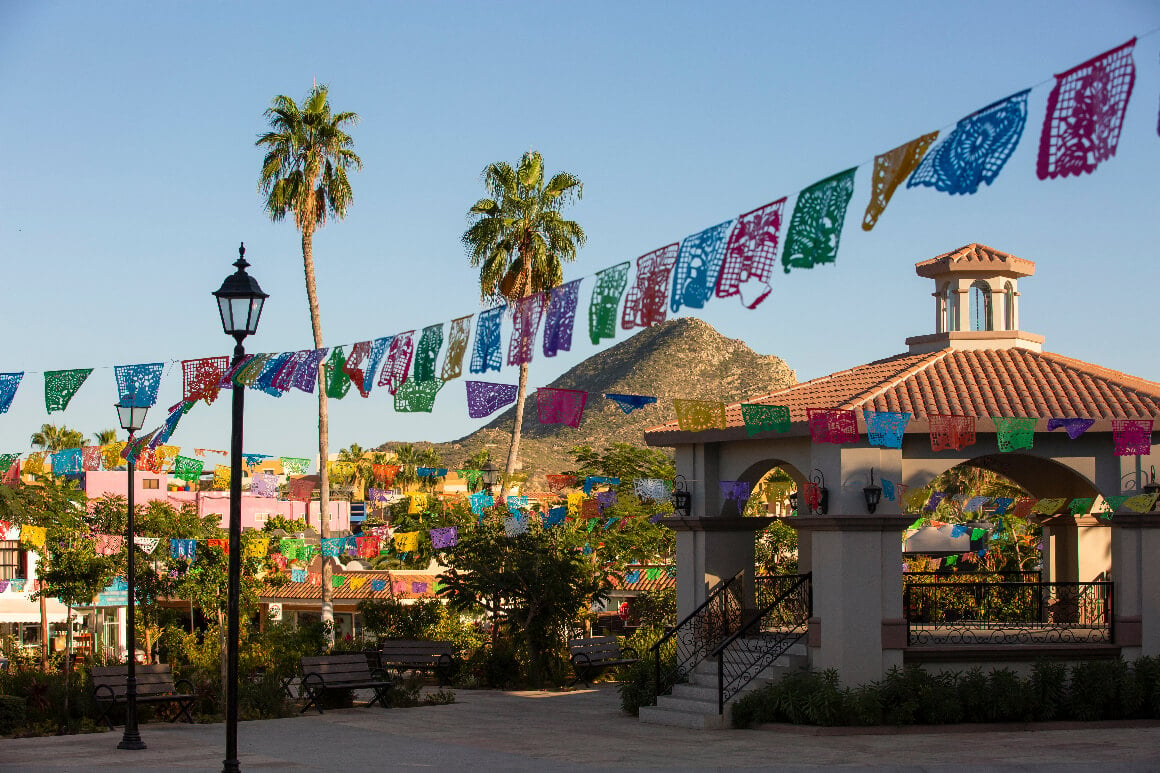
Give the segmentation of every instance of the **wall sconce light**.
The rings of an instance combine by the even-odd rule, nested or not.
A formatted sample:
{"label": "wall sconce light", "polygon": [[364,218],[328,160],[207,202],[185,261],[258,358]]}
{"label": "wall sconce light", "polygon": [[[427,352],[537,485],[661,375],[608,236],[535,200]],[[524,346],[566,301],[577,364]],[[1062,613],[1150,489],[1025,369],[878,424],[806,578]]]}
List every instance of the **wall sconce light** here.
{"label": "wall sconce light", "polygon": [[691,513],[691,494],[688,490],[687,483],[683,476],[677,475],[674,481],[674,489],[672,495],[675,516],[682,518],[688,518]]}
{"label": "wall sconce light", "polygon": [[819,515],[825,515],[828,509],[828,491],[825,486],[824,481],[824,476],[820,469],[814,468],[811,472],[807,492],[807,499],[806,504],[813,513]]}
{"label": "wall sconce light", "polygon": [[1154,465],[1150,466],[1149,477],[1149,482],[1142,487],[1143,491],[1149,495],[1154,495],[1160,493],[1160,485],[1156,481],[1156,469]]}
{"label": "wall sconce light", "polygon": [[863,488],[863,491],[868,512],[874,514],[881,498],[882,492],[881,486],[876,485],[874,481],[874,471],[871,467],[870,476],[870,485]]}

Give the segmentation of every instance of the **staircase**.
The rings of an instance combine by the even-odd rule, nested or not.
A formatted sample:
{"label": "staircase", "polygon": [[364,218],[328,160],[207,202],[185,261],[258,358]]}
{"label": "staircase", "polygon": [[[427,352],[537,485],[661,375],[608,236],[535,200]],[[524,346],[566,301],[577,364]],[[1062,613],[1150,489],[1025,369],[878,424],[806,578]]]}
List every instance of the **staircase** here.
{"label": "staircase", "polygon": [[[639,716],[642,723],[701,729],[719,729],[729,727],[731,720],[731,707],[736,700],[747,693],[779,680],[789,672],[806,670],[808,659],[804,641],[798,641],[789,647],[788,651],[767,667],[725,704],[724,714],[719,713],[718,664],[716,658],[706,659],[697,664],[688,682],[675,685],[670,695],[659,696],[657,706],[640,707]],[[761,639],[738,639],[723,656],[740,668],[751,661],[751,653],[758,652],[766,643]]]}

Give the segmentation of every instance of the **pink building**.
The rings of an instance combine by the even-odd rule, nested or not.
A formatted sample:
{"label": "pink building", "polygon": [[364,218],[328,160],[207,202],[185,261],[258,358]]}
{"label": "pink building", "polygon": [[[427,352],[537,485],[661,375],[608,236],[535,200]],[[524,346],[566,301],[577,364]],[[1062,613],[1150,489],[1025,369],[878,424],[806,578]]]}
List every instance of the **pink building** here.
{"label": "pink building", "polygon": [[[143,471],[136,471],[134,475],[135,503],[141,505],[153,500],[162,500],[179,507],[187,503],[195,503],[199,517],[214,514],[220,516],[222,528],[228,528],[229,493],[225,491],[192,491],[185,482],[173,479],[168,474]],[[289,519],[304,518],[309,526],[317,529],[320,525],[320,504],[317,500],[308,503],[253,496],[243,489],[241,506],[242,512],[242,528],[261,529],[269,517],[279,515]],[[85,473],[84,487],[88,498],[93,499],[106,495],[127,496],[127,471],[92,471]],[[350,529],[350,502],[331,500],[330,505],[330,528],[337,531]]]}

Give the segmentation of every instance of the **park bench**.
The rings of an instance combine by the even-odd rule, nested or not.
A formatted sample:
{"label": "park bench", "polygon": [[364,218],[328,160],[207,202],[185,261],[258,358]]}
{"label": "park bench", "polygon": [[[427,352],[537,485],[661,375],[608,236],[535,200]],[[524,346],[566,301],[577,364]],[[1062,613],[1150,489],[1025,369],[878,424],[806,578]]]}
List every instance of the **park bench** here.
{"label": "park bench", "polygon": [[445,641],[385,640],[380,645],[378,653],[381,667],[385,669],[393,669],[401,675],[404,671],[421,671],[435,674],[441,687],[448,684],[454,665],[453,653],[455,649],[453,643]]}
{"label": "park bench", "polygon": [[[174,682],[170,665],[166,664],[136,665],[136,704],[146,704],[173,705],[170,721],[175,723],[179,718],[193,724],[190,710],[196,698],[192,683],[184,679]],[[97,722],[104,721],[110,729],[114,727],[109,713],[119,703],[125,703],[127,688],[127,665],[103,667],[92,667],[91,672],[94,700],[101,712]],[[188,689],[178,691],[183,686]]]}
{"label": "park bench", "polygon": [[621,648],[616,636],[600,636],[595,637],[571,639],[568,643],[571,660],[576,676],[569,686],[575,685],[579,681],[583,681],[587,687],[591,687],[589,679],[605,669],[637,663],[639,659],[637,652],[631,647]]}
{"label": "park bench", "polygon": [[301,658],[302,677],[301,686],[308,700],[301,710],[302,714],[312,706],[323,714],[322,699],[327,692],[369,689],[374,691],[374,698],[368,703],[368,707],[377,703],[386,709],[386,695],[393,683],[381,669],[371,669],[366,655],[362,653],[350,653],[313,656],[305,656]]}

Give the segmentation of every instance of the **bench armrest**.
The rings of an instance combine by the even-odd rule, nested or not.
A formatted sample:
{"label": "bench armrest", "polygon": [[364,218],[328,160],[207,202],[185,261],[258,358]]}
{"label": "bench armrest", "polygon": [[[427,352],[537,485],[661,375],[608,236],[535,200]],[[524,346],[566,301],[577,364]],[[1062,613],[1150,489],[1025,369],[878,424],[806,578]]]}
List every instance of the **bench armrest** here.
{"label": "bench armrest", "polygon": [[[174,691],[178,693],[184,692],[188,694],[196,694],[196,689],[192,682],[188,679],[183,678],[178,680],[174,683]],[[180,685],[186,685],[187,689],[183,691]]]}
{"label": "bench armrest", "polygon": [[[108,684],[102,684],[93,689],[94,699],[98,701],[109,701],[116,702],[116,697],[114,691]],[[107,694],[103,694],[102,691],[106,691]]]}
{"label": "bench armrest", "polygon": [[574,666],[591,666],[591,658],[588,653],[580,652],[572,655],[570,659]]}
{"label": "bench armrest", "polygon": [[635,659],[639,659],[639,655],[637,651],[634,647],[630,646],[626,646],[621,649],[621,653],[622,657],[627,657]]}
{"label": "bench armrest", "polygon": [[380,681],[383,681],[393,685],[393,681],[386,669],[380,668],[375,668],[370,671],[371,677]]}
{"label": "bench armrest", "polygon": [[320,689],[325,689],[326,685],[326,680],[322,675],[316,672],[311,672],[304,675],[301,681],[301,686],[307,690]]}

